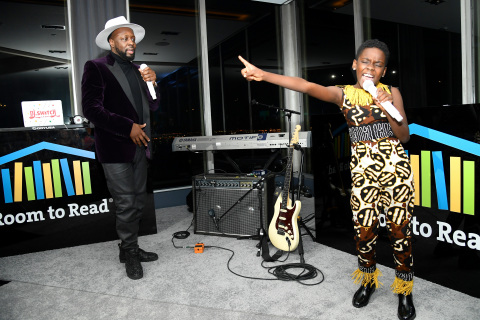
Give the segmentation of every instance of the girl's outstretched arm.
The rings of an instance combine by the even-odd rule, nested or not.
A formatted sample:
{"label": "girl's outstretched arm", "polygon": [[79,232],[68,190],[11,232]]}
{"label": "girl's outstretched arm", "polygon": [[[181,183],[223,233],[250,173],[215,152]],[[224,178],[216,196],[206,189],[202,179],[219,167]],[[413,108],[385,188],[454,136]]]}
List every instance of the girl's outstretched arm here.
{"label": "girl's outstretched arm", "polygon": [[265,81],[295,91],[308,94],[309,95],[320,100],[336,104],[340,106],[342,105],[342,90],[339,88],[334,86],[326,87],[313,83],[301,78],[281,75],[265,71],[253,65],[243,58],[244,57],[238,56],[239,60],[246,66],[241,71],[242,76],[249,81]]}

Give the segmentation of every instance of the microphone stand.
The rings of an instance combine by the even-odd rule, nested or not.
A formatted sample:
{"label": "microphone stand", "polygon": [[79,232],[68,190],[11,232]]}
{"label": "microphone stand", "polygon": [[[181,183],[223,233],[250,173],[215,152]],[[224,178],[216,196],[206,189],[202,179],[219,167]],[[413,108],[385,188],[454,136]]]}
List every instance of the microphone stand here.
{"label": "microphone stand", "polygon": [[264,227],[263,220],[263,203],[262,190],[262,186],[261,182],[263,182],[266,176],[262,176],[262,177],[244,196],[251,192],[254,188],[258,188],[258,195],[260,207],[259,206],[260,228],[257,229],[257,234],[255,235],[250,235],[237,237],[237,240],[242,240],[246,239],[253,240],[259,240],[259,241],[256,246],[257,250],[256,256],[260,256],[261,255],[262,243],[264,240],[265,235],[266,237],[266,231]]}
{"label": "microphone stand", "polygon": [[[230,208],[217,219],[217,222],[221,222],[219,221],[223,219],[223,217],[226,215],[238,204],[247,196],[248,196],[249,193],[258,188],[261,191],[262,186],[266,176],[264,174],[258,181],[253,184],[251,188],[233,204],[230,207]],[[260,215],[262,212],[262,207],[260,204]],[[252,236],[247,236],[244,238],[250,238],[254,236]]]}
{"label": "microphone stand", "polygon": [[[268,105],[260,103],[255,100],[252,100],[252,104],[259,105],[278,110],[284,111],[286,116],[288,120],[288,133],[289,137],[288,141],[290,142],[292,137],[291,122],[291,115],[296,114],[301,115],[301,113],[297,111],[278,107],[272,105]],[[301,159],[300,169],[299,176],[299,184],[298,188],[297,197],[300,198],[300,192],[303,181],[302,177],[303,175],[304,149],[298,144],[294,144],[294,150],[300,150],[302,154]],[[299,242],[298,251],[301,259],[301,263],[304,263],[304,253],[303,242],[301,232],[299,232]],[[303,227],[315,242],[315,238],[303,221],[300,217],[299,223],[299,227]],[[292,198],[291,201],[294,202],[294,193],[292,189]],[[290,190],[292,188],[293,178],[290,182]],[[274,261],[276,259],[272,257]],[[277,253],[274,257],[278,254]]]}
{"label": "microphone stand", "polygon": [[[289,109],[277,107],[273,105],[269,105],[261,103],[253,99],[250,103],[254,104],[274,109],[279,110],[285,112],[285,116],[287,117],[288,121],[288,134],[289,138],[288,139],[288,143],[290,143],[292,137],[291,124],[291,118],[292,114],[296,114],[301,115],[301,113],[297,111]],[[292,191],[292,203],[294,200],[294,194]],[[291,185],[293,180],[292,178]]]}
{"label": "microphone stand", "polygon": [[[301,151],[301,160],[299,176],[299,180],[297,194],[297,198],[300,199],[301,194],[301,190],[303,183],[303,173],[304,153],[304,149],[298,144],[294,144],[294,149],[297,150]],[[306,225],[303,220],[304,219],[300,217],[299,222],[299,226],[300,228],[304,228],[314,242],[316,242],[316,238],[313,235],[311,231]],[[299,244],[299,252],[303,252],[303,244],[301,241]],[[300,233],[300,240],[302,239],[301,232]],[[294,193],[293,191],[292,194]]]}
{"label": "microphone stand", "polygon": [[250,102],[253,104],[254,104],[270,108],[278,110],[285,112],[285,116],[287,116],[288,120],[288,125],[289,141],[290,143],[291,137],[291,116],[292,114],[296,114],[301,115],[301,113],[297,111],[284,108],[277,107],[273,105],[269,105],[261,103],[254,99]]}

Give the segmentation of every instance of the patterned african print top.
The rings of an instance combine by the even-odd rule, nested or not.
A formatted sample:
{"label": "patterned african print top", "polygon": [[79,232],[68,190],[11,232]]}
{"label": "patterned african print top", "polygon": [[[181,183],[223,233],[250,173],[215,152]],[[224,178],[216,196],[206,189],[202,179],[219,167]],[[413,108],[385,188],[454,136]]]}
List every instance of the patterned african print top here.
{"label": "patterned african print top", "polygon": [[[386,116],[380,108],[374,103],[371,95],[366,91],[355,87],[351,85],[343,86],[343,104],[341,109],[349,127],[349,132],[351,143],[354,144],[360,141],[376,141],[382,138],[396,138],[393,132]],[[389,86],[380,83],[376,85],[389,93],[391,93]]]}

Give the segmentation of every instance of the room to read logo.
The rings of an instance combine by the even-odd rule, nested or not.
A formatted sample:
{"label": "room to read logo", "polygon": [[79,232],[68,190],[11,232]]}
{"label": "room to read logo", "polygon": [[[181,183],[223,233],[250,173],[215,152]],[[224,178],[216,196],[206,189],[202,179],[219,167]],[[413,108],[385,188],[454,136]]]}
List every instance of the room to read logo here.
{"label": "room to read logo", "polygon": [[76,160],[68,161],[67,158],[53,158],[46,161],[33,161],[29,163],[18,160],[24,157],[35,153],[42,150],[49,150],[88,159],[95,159],[95,153],[93,152],[66,146],[45,142],[39,143],[1,157],[0,158],[1,174],[4,203],[10,203],[57,198],[65,196],[65,191],[67,196],[78,196],[92,193],[89,161]]}
{"label": "room to read logo", "polygon": [[[414,175],[415,189],[416,194],[415,201],[415,205],[430,208],[432,207],[432,177],[433,177],[437,201],[438,209],[470,215],[475,215],[475,161],[468,160],[464,160],[460,157],[452,156],[445,160],[442,151],[435,151],[423,150],[418,154],[409,154]],[[480,145],[474,142],[463,139],[435,130],[421,126],[417,124],[412,124],[409,126],[411,135],[417,135],[422,137],[465,152],[480,157]],[[444,173],[448,165],[449,177]],[[447,182],[449,182],[449,187],[447,191]]]}
{"label": "room to read logo", "polygon": [[[409,154],[413,171],[415,187],[415,205],[432,209],[432,195],[436,191],[437,206],[439,210],[443,210],[450,214],[462,214],[466,217],[475,215],[476,200],[475,195],[476,184],[475,177],[475,165],[476,161],[466,160],[456,156],[444,157],[442,151],[421,150],[419,154]],[[480,250],[480,235],[476,233],[462,230],[455,230],[447,221],[437,220],[435,225],[419,221],[415,215],[412,219],[413,234],[428,238],[436,234],[436,240],[453,244],[475,250]],[[409,125],[411,135],[417,135],[424,138],[475,156],[480,157],[480,144],[415,124]]]}

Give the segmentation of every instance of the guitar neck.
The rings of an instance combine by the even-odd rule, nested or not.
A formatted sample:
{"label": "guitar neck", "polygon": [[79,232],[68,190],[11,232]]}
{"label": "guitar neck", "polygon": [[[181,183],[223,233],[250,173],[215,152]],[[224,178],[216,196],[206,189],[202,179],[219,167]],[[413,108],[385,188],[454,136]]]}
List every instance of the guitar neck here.
{"label": "guitar neck", "polygon": [[292,170],[292,166],[293,162],[292,160],[294,147],[290,147],[288,150],[288,158],[285,175],[283,191],[282,192],[282,207],[285,208],[287,207],[291,180]]}

